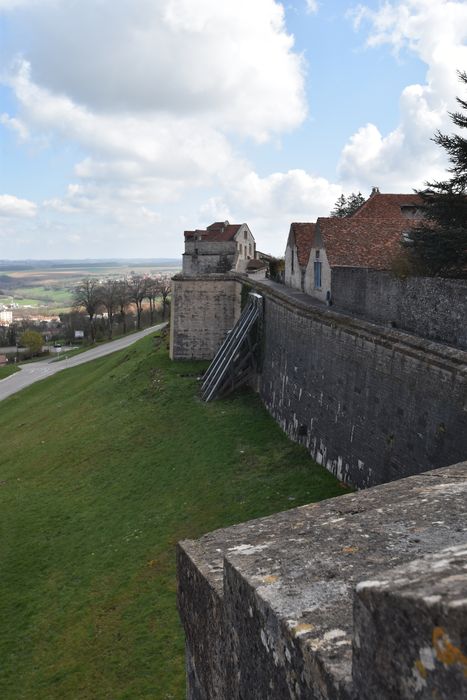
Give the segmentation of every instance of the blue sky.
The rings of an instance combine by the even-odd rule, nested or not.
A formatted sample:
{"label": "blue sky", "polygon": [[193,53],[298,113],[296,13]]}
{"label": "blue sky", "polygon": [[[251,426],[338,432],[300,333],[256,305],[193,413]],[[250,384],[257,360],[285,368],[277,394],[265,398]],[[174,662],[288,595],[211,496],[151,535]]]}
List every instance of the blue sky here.
{"label": "blue sky", "polygon": [[407,191],[445,173],[445,155],[429,140],[436,129],[452,131],[447,111],[454,108],[459,88],[455,69],[467,69],[467,3],[451,0],[406,0],[357,2],[300,0],[284,4],[271,0],[119,0],[118,4],[107,0],[0,0],[0,259],[111,257],[175,257],[182,253],[184,228],[203,227],[217,218],[249,223],[261,250],[282,254],[291,221],[309,221],[328,214],[340,193],[361,190],[366,196],[374,184],[385,192]]}

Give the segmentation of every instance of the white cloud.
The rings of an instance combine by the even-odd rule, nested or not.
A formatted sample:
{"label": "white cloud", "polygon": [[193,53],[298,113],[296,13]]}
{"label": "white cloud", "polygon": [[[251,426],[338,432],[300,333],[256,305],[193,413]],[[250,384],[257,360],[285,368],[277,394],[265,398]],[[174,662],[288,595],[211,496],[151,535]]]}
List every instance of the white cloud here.
{"label": "white cloud", "polygon": [[[210,219],[228,219],[237,222],[247,221],[255,236],[260,249],[278,255],[283,255],[291,221],[314,221],[319,216],[327,216],[342,191],[341,187],[321,177],[315,176],[301,169],[294,169],[284,173],[279,172],[273,173],[266,177],[260,177],[255,171],[250,171],[237,181],[225,181],[224,186],[225,195],[220,198],[212,198],[202,207],[201,214]],[[207,224],[206,220],[197,223]]]}
{"label": "white cloud", "polygon": [[232,137],[262,142],[298,126],[306,116],[303,59],[293,49],[293,39],[286,31],[283,6],[274,0],[222,0],[120,0],[117,4],[108,0],[81,0],[79,4],[60,0],[0,2],[0,11],[6,12],[11,34],[22,41],[11,52],[9,70],[3,69],[0,80],[14,91],[18,104],[18,114],[1,116],[1,123],[25,140],[30,139],[51,148],[72,143],[83,155],[74,166],[74,182],[63,195],[49,197],[42,205],[42,216],[60,217],[66,222],[96,219],[96,227],[127,226],[162,228],[160,208],[188,196],[193,202],[195,190],[222,191],[226,172],[234,183],[252,170],[232,145]]}
{"label": "white cloud", "polygon": [[316,13],[318,10],[318,4],[317,0],[305,0],[306,2],[307,11],[311,14],[312,13]]}
{"label": "white cloud", "polygon": [[388,44],[397,52],[408,50],[416,54],[427,66],[426,83],[406,86],[400,97],[400,122],[394,130],[386,135],[381,134],[376,125],[368,124],[352,136],[343,150],[339,170],[344,181],[357,182],[362,186],[379,185],[387,189],[406,189],[423,185],[424,181],[444,177],[446,164],[445,153],[430,140],[437,129],[449,132],[454,130],[447,111],[455,109],[455,97],[461,88],[455,71],[467,66],[467,6],[466,2],[419,0],[404,0],[399,2],[387,2],[378,10],[372,10],[365,6],[359,6],[355,14],[355,23],[358,29],[366,22],[370,22],[370,31],[367,41],[368,48]]}
{"label": "white cloud", "polygon": [[117,4],[111,0],[82,0],[78,3],[55,0],[55,2],[34,3],[11,14],[10,21],[21,25],[26,44],[21,52],[32,66],[32,81],[54,94],[66,95],[72,102],[86,107],[93,112],[124,113],[147,112],[168,115],[180,119],[187,114],[196,115],[204,125],[250,136],[260,141],[298,125],[305,116],[302,58],[293,51],[293,38],[286,32],[283,6],[273,0],[182,0],[121,0]]}
{"label": "white cloud", "polygon": [[34,218],[37,213],[37,205],[29,200],[19,198],[15,196],[7,194],[0,195],[0,217],[6,217],[26,219]]}
{"label": "white cloud", "polygon": [[29,131],[23,123],[19,120],[13,117],[9,117],[9,115],[5,113],[0,114],[0,123],[16,133],[20,142],[26,142],[30,137]]}

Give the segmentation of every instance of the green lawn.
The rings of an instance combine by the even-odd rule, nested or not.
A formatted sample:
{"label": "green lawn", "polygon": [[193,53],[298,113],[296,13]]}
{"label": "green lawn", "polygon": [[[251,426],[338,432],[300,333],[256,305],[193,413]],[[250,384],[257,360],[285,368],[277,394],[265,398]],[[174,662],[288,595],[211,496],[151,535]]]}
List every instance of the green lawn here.
{"label": "green lawn", "polygon": [[174,547],[178,539],[197,537],[210,530],[312,501],[344,493],[341,486],[323,469],[312,462],[304,449],[289,442],[252,393],[246,391],[226,400],[205,404],[198,399],[196,374],[201,363],[170,363],[165,348],[156,349],[153,337],[147,337],[129,349],[71,370],[66,370],[2,402],[0,413],[0,572],[0,697],[4,700],[92,700],[183,699],[185,694],[183,634],[177,617]]}
{"label": "green lawn", "polygon": [[19,368],[14,365],[6,365],[1,367],[0,368],[0,380],[4,379],[14,373],[20,370],[19,369]]}

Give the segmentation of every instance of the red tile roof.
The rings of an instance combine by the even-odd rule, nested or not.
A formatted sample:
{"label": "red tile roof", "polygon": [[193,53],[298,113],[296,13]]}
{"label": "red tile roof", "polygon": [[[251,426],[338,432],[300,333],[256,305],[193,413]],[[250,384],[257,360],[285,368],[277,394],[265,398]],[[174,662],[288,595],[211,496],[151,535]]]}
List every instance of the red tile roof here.
{"label": "red tile roof", "polygon": [[289,242],[292,236],[297,249],[297,257],[300,266],[305,267],[308,263],[309,258],[314,236],[315,227],[315,223],[303,223],[295,222],[291,224],[289,236]]}
{"label": "red tile roof", "polygon": [[374,269],[388,269],[401,249],[400,245],[403,233],[420,222],[409,215],[406,208],[419,207],[423,202],[418,194],[387,194],[375,192],[351,216],[340,218],[320,218],[317,223],[330,265],[337,266],[367,267]]}
{"label": "red tile roof", "polygon": [[228,241],[232,240],[242,224],[231,224],[228,222],[215,222],[203,230],[185,231],[184,233],[185,239],[191,239],[200,236],[202,241]]}
{"label": "red tile roof", "polygon": [[364,267],[375,269],[389,269],[393,260],[401,250],[400,244],[403,232],[408,230],[417,223],[400,216],[396,218],[374,218],[364,217],[356,218],[352,217],[342,218],[318,218],[317,225],[330,266]]}
{"label": "red tile roof", "polygon": [[419,206],[423,203],[420,196],[416,194],[387,194],[376,192],[369,197],[353,214],[345,218],[353,219],[365,217],[366,218],[397,218],[401,217],[401,207],[414,206]]}
{"label": "red tile roof", "polygon": [[411,218],[401,208],[421,206],[422,200],[417,194],[383,194],[376,191],[353,215],[345,217],[322,217],[318,219],[316,225],[312,223],[292,223],[289,235],[289,244],[294,241],[297,248],[297,257],[301,266],[307,266],[315,235],[319,232],[331,266],[367,267],[374,269],[389,269],[392,261],[400,250],[400,243],[403,233],[419,222]]}

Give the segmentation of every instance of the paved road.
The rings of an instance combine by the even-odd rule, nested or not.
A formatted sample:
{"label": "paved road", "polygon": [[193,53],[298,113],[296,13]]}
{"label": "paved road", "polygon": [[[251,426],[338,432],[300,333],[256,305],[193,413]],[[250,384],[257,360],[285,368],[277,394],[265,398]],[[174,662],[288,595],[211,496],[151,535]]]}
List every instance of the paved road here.
{"label": "paved road", "polygon": [[53,359],[49,359],[29,364],[23,365],[20,371],[0,381],[0,401],[28,386],[34,383],[63,370],[80,365],[128,347],[141,338],[162,328],[166,324],[162,323],[97,347],[71,358],[61,360],[57,362]]}

